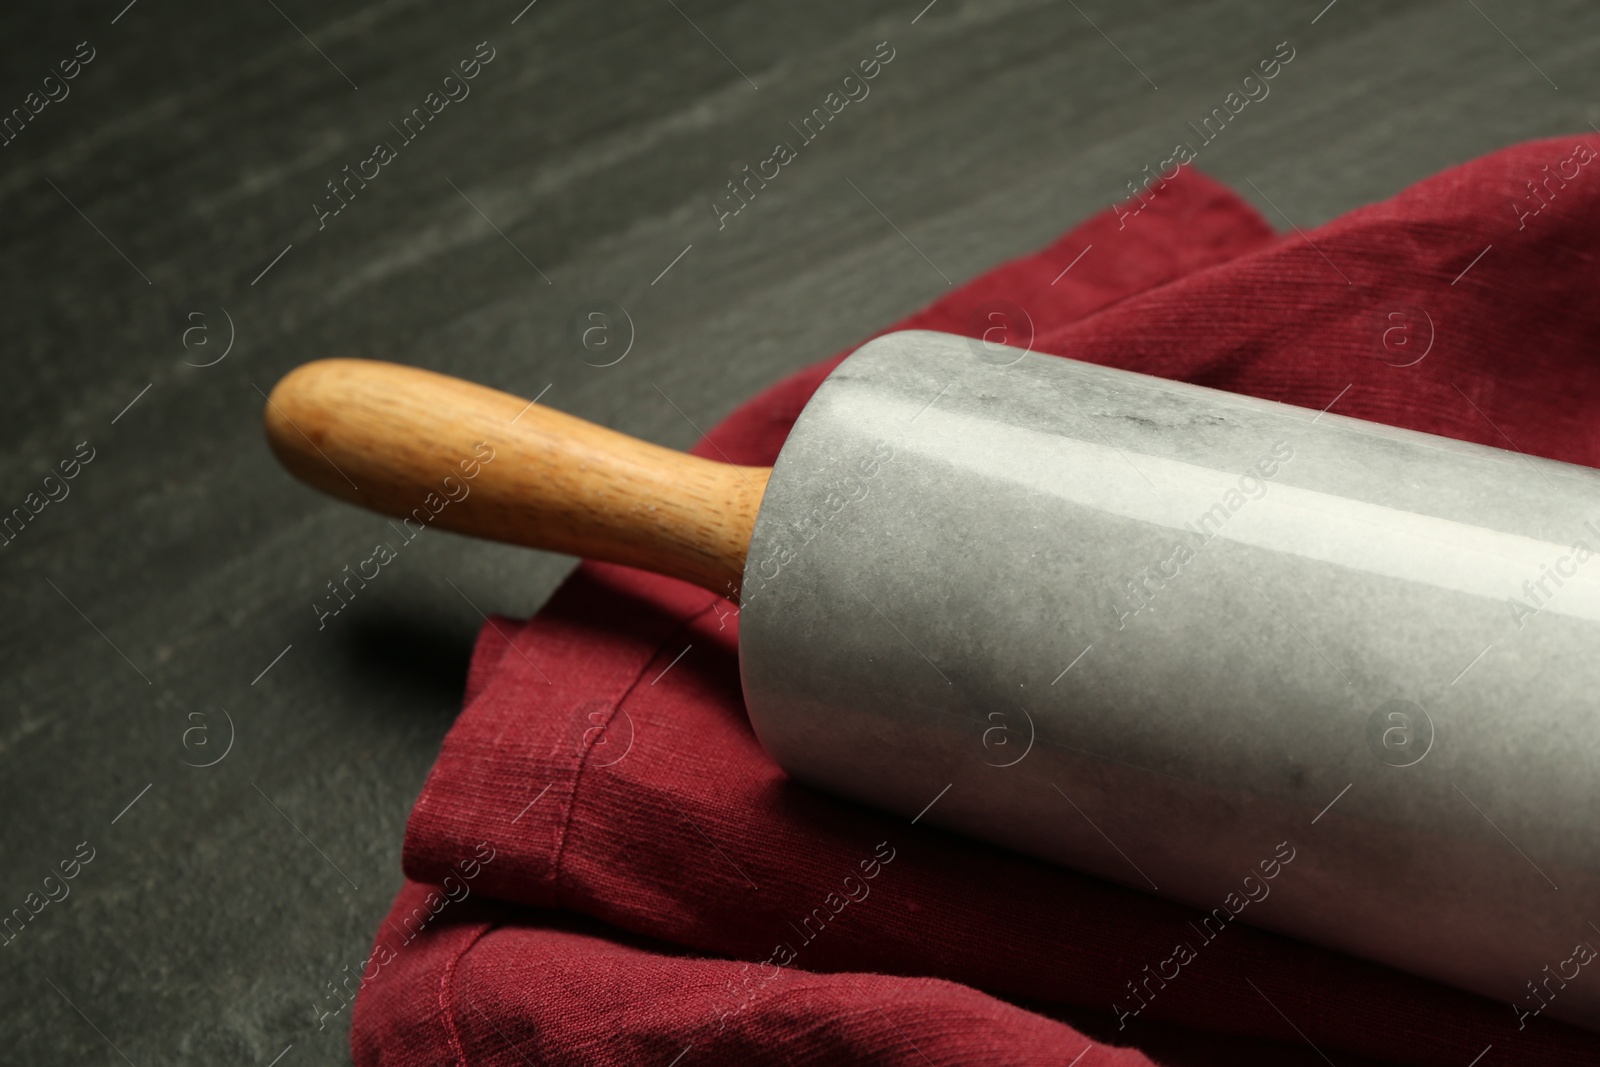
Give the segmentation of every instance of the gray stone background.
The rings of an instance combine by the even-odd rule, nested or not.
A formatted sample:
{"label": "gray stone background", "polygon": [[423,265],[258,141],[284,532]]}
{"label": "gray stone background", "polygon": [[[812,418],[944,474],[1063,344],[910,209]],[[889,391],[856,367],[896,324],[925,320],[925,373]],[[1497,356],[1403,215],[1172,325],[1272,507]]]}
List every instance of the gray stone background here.
{"label": "gray stone background", "polygon": [[[297,363],[331,355],[388,358],[474,379],[676,448],[752,393],[930,300],[955,283],[1038,246],[1115,199],[1285,38],[1298,58],[1200,160],[1288,229],[1245,179],[1306,227],[1505,144],[1600,123],[1600,8],[1574,0],[1203,2],[832,0],[779,6],[734,0],[379,2],[100,0],[6,5],[0,16],[0,111],[17,107],[84,40],[96,56],[0,153],[0,428],[0,509],[12,509],[85,440],[96,457],[0,554],[0,913],[19,906],[83,840],[96,851],[65,901],[49,904],[0,954],[0,1061],[23,1064],[346,1064],[348,1015],[319,1032],[311,1008],[326,982],[360,960],[397,885],[404,819],[455,711],[479,612],[533,613],[574,561],[437,534],[421,539],[320,633],[310,603],[343,566],[365,556],[383,521],[313,494],[280,471],[262,442],[260,394]],[[719,232],[709,202],[885,39],[894,62],[744,213]],[[454,103],[320,231],[311,205],[483,40],[496,56]],[[569,324],[575,306],[593,299],[627,308],[636,340],[624,362],[600,370],[579,359]]]}

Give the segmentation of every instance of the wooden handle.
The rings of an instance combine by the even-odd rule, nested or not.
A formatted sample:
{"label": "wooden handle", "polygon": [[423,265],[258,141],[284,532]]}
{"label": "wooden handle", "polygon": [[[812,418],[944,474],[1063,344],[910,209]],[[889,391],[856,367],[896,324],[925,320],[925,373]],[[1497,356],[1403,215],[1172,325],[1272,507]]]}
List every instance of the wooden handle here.
{"label": "wooden handle", "polygon": [[408,529],[435,527],[504,542],[634,566],[688,581],[736,599],[753,525],[771,470],[717,463],[654,445],[489,388],[416,368],[376,361],[333,359],[305,364],[280,380],[268,400],[264,423],[271,448],[290,473],[326,493],[404,521]]}

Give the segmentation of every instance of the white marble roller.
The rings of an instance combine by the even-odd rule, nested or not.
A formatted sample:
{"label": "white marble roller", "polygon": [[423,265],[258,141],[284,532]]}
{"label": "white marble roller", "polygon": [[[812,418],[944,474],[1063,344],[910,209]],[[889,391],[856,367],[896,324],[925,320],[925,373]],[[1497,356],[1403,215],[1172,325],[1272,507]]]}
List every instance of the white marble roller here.
{"label": "white marble roller", "polygon": [[[762,743],[788,772],[817,786],[1213,912],[1196,930],[1195,950],[1227,922],[1246,921],[1505,1000],[1525,1022],[1537,1012],[1600,1028],[1600,976],[1589,977],[1600,925],[1600,472],[1036,353],[1003,360],[966,338],[912,331],[875,339],[838,366],[806,407],[773,470],[746,558],[740,656],[749,711]],[[1138,1008],[1133,983],[1118,1012]]]}

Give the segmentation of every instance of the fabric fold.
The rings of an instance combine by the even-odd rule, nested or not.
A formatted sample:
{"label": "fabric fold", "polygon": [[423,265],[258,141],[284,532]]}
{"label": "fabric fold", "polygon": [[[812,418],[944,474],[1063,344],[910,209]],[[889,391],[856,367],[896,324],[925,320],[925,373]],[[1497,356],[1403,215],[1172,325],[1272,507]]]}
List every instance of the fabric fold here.
{"label": "fabric fold", "polygon": [[[1327,1062],[1309,1045],[1241,1041],[1157,1026],[1143,1035],[1144,1049],[1124,1048],[1083,1026],[1010,1004],[948,981],[857,973],[816,974],[797,969],[692,957],[574,915],[472,901],[441,915],[409,943],[397,930],[409,915],[426,905],[433,886],[409,882],[396,901],[377,944],[392,949],[362,988],[353,1028],[355,1060],[358,1064],[413,1067],[466,1063],[479,1067],[610,1063],[680,1065],[700,1063],[878,1064],[917,1067],[976,1064],[1023,1067],[1321,1067]],[[1377,1061],[1344,1057],[1340,1067],[1382,1067]]]}

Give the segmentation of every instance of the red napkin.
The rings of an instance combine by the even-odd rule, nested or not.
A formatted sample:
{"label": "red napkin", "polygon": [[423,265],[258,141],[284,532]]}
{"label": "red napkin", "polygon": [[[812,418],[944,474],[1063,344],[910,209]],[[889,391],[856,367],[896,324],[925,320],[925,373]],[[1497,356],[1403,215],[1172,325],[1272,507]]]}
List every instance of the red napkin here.
{"label": "red napkin", "polygon": [[[1192,932],[1195,911],[826,796],[788,780],[759,748],[744,716],[737,671],[735,607],[704,590],[624,568],[585,563],[532,621],[491,620],[474,651],[465,706],[413,811],[404,850],[409,879],[363,967],[351,1036],[356,1063],[901,1063],[1202,1064],[1385,1063],[1447,1067],[1600,1063],[1600,1037],[1458,991],[1244,926],[1230,928],[1169,982],[1151,975]],[[981,334],[1000,301],[1011,341],[1045,351],[1590,465],[1600,464],[1600,364],[1588,354],[1600,327],[1594,246],[1600,231],[1600,182],[1587,136],[1526,143],[1452,170],[1313,231],[1278,237],[1246,203],[1192,169],[1149,191],[1144,210],[1096,215],[1044,250],[993,270],[894,327]],[[742,463],[770,464],[800,408],[837,358],[793,376],[736,411],[696,451]]]}

